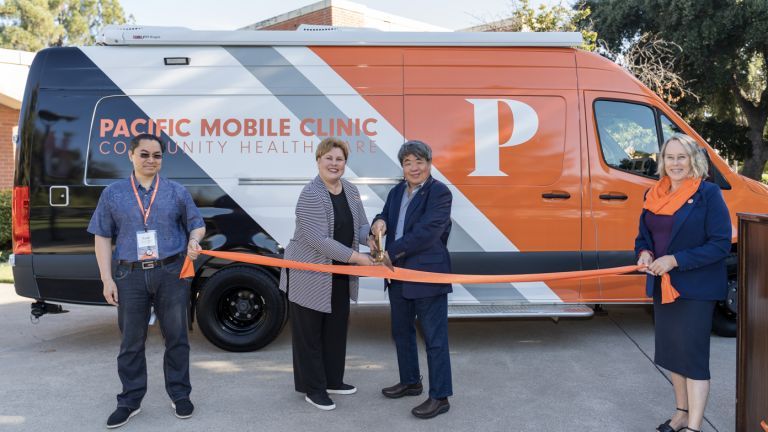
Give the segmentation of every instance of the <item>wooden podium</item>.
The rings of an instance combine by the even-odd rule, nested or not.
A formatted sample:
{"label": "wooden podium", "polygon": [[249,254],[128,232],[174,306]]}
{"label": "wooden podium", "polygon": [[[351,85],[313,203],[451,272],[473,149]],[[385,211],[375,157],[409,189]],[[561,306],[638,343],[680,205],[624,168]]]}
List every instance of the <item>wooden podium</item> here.
{"label": "wooden podium", "polygon": [[768,215],[748,214],[740,213],[739,217],[738,272],[738,302],[737,378],[736,431],[741,432],[768,431]]}

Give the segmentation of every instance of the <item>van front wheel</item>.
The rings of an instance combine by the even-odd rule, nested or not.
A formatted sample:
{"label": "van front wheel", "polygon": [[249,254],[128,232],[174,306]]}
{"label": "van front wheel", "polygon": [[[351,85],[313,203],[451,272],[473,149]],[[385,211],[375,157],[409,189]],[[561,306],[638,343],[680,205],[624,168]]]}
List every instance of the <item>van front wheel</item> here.
{"label": "van front wheel", "polygon": [[241,352],[258,350],[272,342],[278,335],[286,319],[287,313],[286,303],[283,295],[279,290],[276,278],[264,271],[253,267],[243,266],[234,266],[217,271],[202,286],[197,300],[196,311],[200,330],[209,341],[218,347],[228,351]]}
{"label": "van front wheel", "polygon": [[713,319],[713,332],[718,335],[724,337],[736,337],[737,333],[738,291],[738,283],[736,279],[730,279],[728,283],[728,294],[726,300],[716,303]]}

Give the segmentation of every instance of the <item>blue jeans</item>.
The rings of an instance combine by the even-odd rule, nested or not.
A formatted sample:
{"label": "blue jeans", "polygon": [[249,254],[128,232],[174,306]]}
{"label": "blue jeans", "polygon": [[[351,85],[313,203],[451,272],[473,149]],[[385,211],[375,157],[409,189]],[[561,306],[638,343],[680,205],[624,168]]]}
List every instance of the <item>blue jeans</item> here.
{"label": "blue jeans", "polygon": [[391,319],[392,335],[395,342],[400,376],[400,384],[414,384],[419,382],[420,378],[418,355],[416,340],[415,321],[417,316],[421,326],[426,346],[429,377],[429,396],[434,399],[441,399],[452,395],[452,383],[448,339],[447,310],[447,294],[424,298],[414,299],[407,299],[402,296],[402,284],[394,280],[389,287],[389,298],[391,306]]}
{"label": "blue jeans", "polygon": [[139,408],[147,387],[147,378],[145,348],[151,306],[153,306],[165,341],[164,372],[166,390],[172,401],[188,398],[191,391],[189,372],[189,354],[190,350],[187,332],[187,312],[190,296],[190,280],[178,279],[183,260],[180,258],[171,264],[146,270],[132,269],[127,265],[118,265],[114,273],[118,291],[118,322],[122,337],[119,355],[117,359],[119,376],[123,387],[122,391],[117,397],[118,407]]}

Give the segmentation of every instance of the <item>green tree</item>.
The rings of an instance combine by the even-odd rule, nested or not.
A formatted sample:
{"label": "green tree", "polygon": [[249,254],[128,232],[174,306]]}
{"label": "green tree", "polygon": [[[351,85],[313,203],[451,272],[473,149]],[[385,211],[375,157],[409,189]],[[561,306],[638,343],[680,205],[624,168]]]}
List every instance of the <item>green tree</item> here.
{"label": "green tree", "polygon": [[580,24],[586,22],[591,12],[589,8],[573,9],[562,5],[548,6],[544,4],[540,4],[537,10],[530,5],[530,0],[511,0],[510,5],[510,12],[500,19],[492,20],[483,19],[484,24],[468,29],[473,31],[510,32],[570,32],[581,31],[584,41],[581,48],[591,51],[595,50],[596,45],[597,33]]}
{"label": "green tree", "polygon": [[716,147],[725,147],[731,155],[745,155],[742,174],[759,181],[768,157],[768,137],[766,127],[768,120],[768,90],[766,86],[768,47],[768,2],[764,0],[586,0],[575,6],[576,10],[590,10],[591,16],[581,23],[596,31],[611,50],[622,52],[643,34],[651,34],[680,47],[676,65],[681,76],[694,94],[701,98],[700,102],[684,96],[674,108],[687,113],[688,120],[704,128],[701,135],[714,139]]}
{"label": "green tree", "polygon": [[49,46],[78,45],[92,44],[97,31],[102,27],[109,24],[123,24],[127,21],[119,0],[5,0],[0,5],[0,47],[32,51],[36,51]]}

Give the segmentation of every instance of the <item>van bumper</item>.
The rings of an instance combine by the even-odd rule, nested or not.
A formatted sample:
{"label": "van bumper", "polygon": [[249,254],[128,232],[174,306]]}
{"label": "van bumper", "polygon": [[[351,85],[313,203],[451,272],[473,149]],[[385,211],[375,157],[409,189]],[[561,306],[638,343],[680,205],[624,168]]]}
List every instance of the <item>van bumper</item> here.
{"label": "van bumper", "polygon": [[15,290],[19,296],[37,299],[40,299],[40,295],[38,286],[34,276],[32,261],[32,255],[20,255],[12,254],[9,258],[13,274]]}

